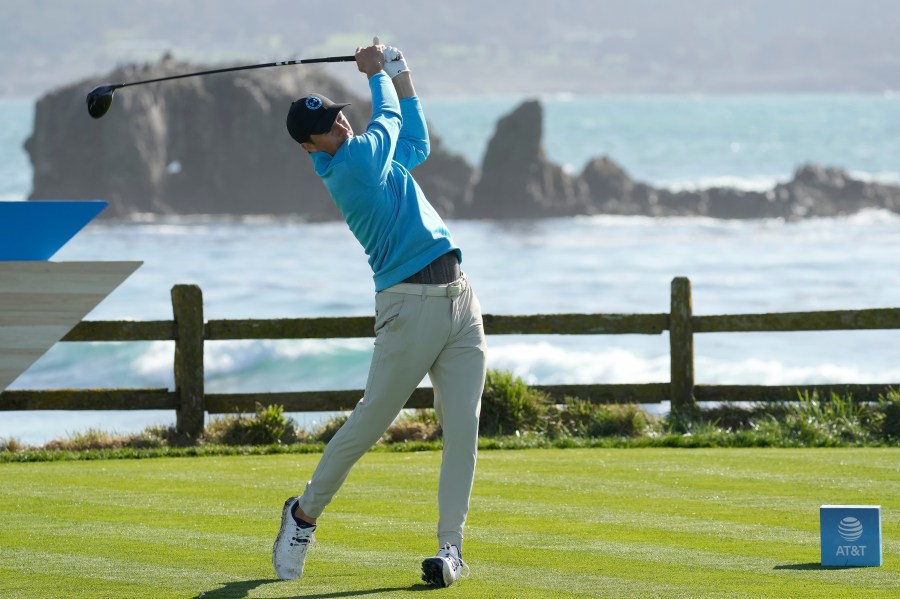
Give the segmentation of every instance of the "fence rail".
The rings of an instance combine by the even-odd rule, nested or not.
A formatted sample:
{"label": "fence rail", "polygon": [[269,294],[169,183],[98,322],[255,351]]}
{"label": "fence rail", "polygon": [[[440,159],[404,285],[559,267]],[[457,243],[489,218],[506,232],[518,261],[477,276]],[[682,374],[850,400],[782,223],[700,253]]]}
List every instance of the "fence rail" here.
{"label": "fence rail", "polygon": [[[312,339],[373,337],[374,317],[344,317],[224,320],[204,320],[202,293],[197,285],[177,285],[172,288],[173,321],[83,321],[61,340],[67,342],[175,341],[175,389],[16,390],[0,392],[0,410],[175,410],[177,431],[195,437],[203,431],[204,413],[252,412],[256,404],[281,404],[288,412],[345,410],[353,407],[364,391],[358,390],[220,394],[205,392],[203,353],[205,341],[264,339]],[[694,316],[690,281],[682,276],[672,280],[670,313],[649,314],[619,314],[483,315],[486,335],[596,335],[627,334],[658,335],[669,331],[670,357],[670,382],[637,384],[537,385],[554,399],[570,396],[598,403],[659,403],[670,400],[673,411],[692,409],[697,401],[790,401],[803,392],[851,394],[857,401],[872,401],[900,384],[839,384],[798,386],[704,385],[695,383],[694,362],[694,335],[700,333],[900,329],[900,308],[783,313]],[[418,388],[405,405],[410,408],[432,407],[432,389]]]}

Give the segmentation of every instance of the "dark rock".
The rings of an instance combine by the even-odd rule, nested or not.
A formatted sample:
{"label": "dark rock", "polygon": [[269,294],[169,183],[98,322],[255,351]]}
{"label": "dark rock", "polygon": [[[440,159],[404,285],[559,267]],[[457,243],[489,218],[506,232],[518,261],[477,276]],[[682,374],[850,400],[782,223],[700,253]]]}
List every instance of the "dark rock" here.
{"label": "dark rock", "polygon": [[727,219],[725,218],[738,219],[763,218],[782,216],[764,192],[749,192],[725,188],[710,188],[706,194],[706,208],[704,214],[709,217]]}
{"label": "dark rock", "polygon": [[874,201],[875,189],[863,182],[852,178],[847,171],[837,168],[831,168],[810,164],[799,168],[790,182],[778,185],[775,190],[778,195],[785,198],[789,209],[787,216],[800,217],[818,216],[823,217],[851,214],[865,208],[879,207],[878,203]]}
{"label": "dark rock", "polygon": [[599,212],[607,214],[646,214],[646,205],[640,205],[632,196],[635,185],[625,170],[605,155],[593,159],[587,163],[580,176],[587,188],[587,192]]}
{"label": "dark rock", "polygon": [[592,213],[596,211],[591,203],[588,189],[584,181],[565,172],[563,168],[548,161],[541,144],[543,111],[539,101],[532,100],[525,102],[498,122],[495,134],[489,142],[479,177],[473,188],[471,202],[465,206],[461,216],[472,218],[537,218]]}

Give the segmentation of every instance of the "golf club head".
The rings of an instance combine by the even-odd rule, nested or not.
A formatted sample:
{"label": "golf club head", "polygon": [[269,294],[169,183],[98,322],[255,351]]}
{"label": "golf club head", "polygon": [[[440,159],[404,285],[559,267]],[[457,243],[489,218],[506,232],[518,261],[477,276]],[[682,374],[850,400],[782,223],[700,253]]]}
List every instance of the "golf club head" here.
{"label": "golf club head", "polygon": [[98,119],[105,115],[110,107],[113,100],[113,96],[116,89],[122,86],[116,85],[103,85],[95,88],[88,94],[86,99],[89,115],[94,118]]}

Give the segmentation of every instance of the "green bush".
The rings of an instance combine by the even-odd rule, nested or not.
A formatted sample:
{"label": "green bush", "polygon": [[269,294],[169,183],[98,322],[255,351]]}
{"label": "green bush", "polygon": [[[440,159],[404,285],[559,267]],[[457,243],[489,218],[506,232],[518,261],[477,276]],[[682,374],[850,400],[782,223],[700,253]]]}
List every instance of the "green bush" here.
{"label": "green bush", "polygon": [[18,452],[22,451],[26,449],[26,445],[25,445],[15,437],[9,437],[7,438],[0,438],[0,452]]}
{"label": "green bush", "polygon": [[900,441],[900,391],[892,390],[885,396],[881,398],[877,408],[881,416],[881,433],[884,439],[888,441]]}
{"label": "green bush", "polygon": [[488,436],[521,433],[539,430],[549,407],[549,400],[547,395],[528,386],[519,378],[508,372],[488,370],[482,400],[479,434]]}
{"label": "green bush", "polygon": [[810,394],[805,392],[798,396],[798,401],[785,406],[785,416],[777,421],[783,429],[788,440],[807,446],[836,446],[848,444],[862,444],[874,440],[881,418],[877,410],[870,404],[855,401],[850,395],[843,396],[833,393],[826,399],[821,399],[817,393]]}
{"label": "green bush", "polygon": [[565,405],[556,411],[560,426],[549,429],[562,432],[570,436],[594,438],[603,437],[635,437],[644,433],[650,422],[650,416],[637,405],[614,405],[595,404],[591,402],[575,398],[566,398]]}
{"label": "green bush", "polygon": [[441,429],[434,409],[418,409],[410,413],[404,413],[392,424],[382,437],[382,441],[386,443],[407,443],[411,441],[433,441],[440,438]]}
{"label": "green bush", "polygon": [[185,447],[192,446],[197,444],[196,439],[178,433],[174,424],[170,425],[154,425],[148,427],[138,436],[159,447]]}
{"label": "green bush", "polygon": [[704,434],[708,436],[712,427],[722,433],[736,435],[738,443],[759,446],[831,446],[866,445],[891,439],[888,424],[891,401],[885,398],[877,404],[855,401],[851,395],[843,396],[833,393],[822,399],[817,393],[799,393],[796,402],[755,404],[748,407],[724,403],[718,407],[696,410],[692,418],[677,423],[681,428],[674,427],[671,415],[668,421],[670,433],[680,432],[696,436],[703,426]]}
{"label": "green bush", "polygon": [[326,421],[321,425],[311,434],[311,438],[316,441],[324,443],[328,443],[348,419],[349,415],[339,415]]}
{"label": "green bush", "polygon": [[166,440],[156,435],[149,430],[136,434],[120,434],[94,429],[89,429],[83,432],[75,433],[64,439],[53,440],[43,445],[43,449],[51,451],[57,450],[64,451],[78,451],[101,450],[127,448],[140,449],[149,449],[162,447],[166,445]]}
{"label": "green bush", "polygon": [[770,418],[782,419],[787,411],[785,405],[778,403],[757,403],[741,405],[735,402],[723,402],[716,406],[699,409],[696,414],[696,420],[713,424],[727,431],[737,431],[753,429],[761,422]]}
{"label": "green bush", "polygon": [[637,405],[630,404],[628,405],[596,405],[595,410],[595,418],[588,430],[589,437],[615,436],[624,437],[635,437],[641,435],[649,425],[649,417],[646,412]]}
{"label": "green bush", "polygon": [[227,416],[213,421],[204,432],[204,441],[212,443],[218,443],[226,445],[255,445],[288,444],[294,443],[298,441],[295,422],[290,418],[284,417],[283,406],[277,405],[263,406],[257,402],[255,414],[251,416],[240,414]]}

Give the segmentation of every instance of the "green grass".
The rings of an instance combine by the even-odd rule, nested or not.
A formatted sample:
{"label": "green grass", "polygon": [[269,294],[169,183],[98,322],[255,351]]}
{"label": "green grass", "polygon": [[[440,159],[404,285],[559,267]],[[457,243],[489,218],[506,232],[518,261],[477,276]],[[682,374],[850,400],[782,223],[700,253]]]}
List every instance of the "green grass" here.
{"label": "green grass", "polygon": [[[466,598],[581,597],[900,597],[900,448],[809,449],[594,449],[483,451],[480,456],[464,551],[472,577],[447,590],[432,590],[418,581],[419,560],[435,551],[436,489],[440,452],[372,452],[363,457],[320,522],[319,545],[310,554],[302,581],[274,581],[269,554],[284,499],[302,486],[320,455],[289,454],[0,464],[0,597],[154,597],[342,597],[408,597],[420,592]],[[824,570],[819,567],[818,505],[825,503],[878,504],[883,507],[884,567]]]}

